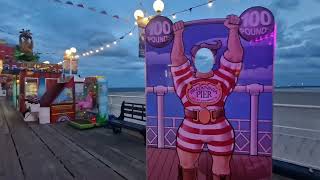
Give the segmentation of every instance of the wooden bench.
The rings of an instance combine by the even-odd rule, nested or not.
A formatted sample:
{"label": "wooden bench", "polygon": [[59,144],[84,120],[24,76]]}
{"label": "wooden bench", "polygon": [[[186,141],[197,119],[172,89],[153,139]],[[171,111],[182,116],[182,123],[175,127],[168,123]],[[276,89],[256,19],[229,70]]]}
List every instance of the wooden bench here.
{"label": "wooden bench", "polygon": [[[109,123],[109,127],[110,125],[112,129],[115,134],[121,133],[121,129],[123,128],[135,131],[138,131],[144,138],[145,143],[146,141],[146,124],[145,126],[146,120],[146,111],[145,104],[132,103],[123,101],[121,107],[121,112],[119,117],[110,118]],[[135,120],[141,122],[143,122],[143,125],[137,123],[126,121],[125,118],[128,119]]]}

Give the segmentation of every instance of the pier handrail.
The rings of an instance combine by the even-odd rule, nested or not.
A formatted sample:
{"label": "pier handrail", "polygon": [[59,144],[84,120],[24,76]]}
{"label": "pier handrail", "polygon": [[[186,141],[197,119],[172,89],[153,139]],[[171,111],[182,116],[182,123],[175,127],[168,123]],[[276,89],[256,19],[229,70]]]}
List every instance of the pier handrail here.
{"label": "pier handrail", "polygon": [[291,104],[284,104],[274,103],[273,106],[278,107],[286,107],[297,108],[301,108],[316,109],[320,109],[320,106],[314,105],[307,105]]}
{"label": "pier handrail", "polygon": [[[285,104],[277,103],[273,103],[273,106],[276,107],[284,107],[301,108],[316,109],[320,109],[320,106],[314,105],[310,105],[294,104]],[[112,97],[127,98],[131,98],[146,99],[146,97],[144,96],[133,96],[117,95],[108,95],[108,97]],[[174,91],[170,89],[169,92]],[[149,91],[152,89],[148,90]],[[236,89],[239,90],[241,89]],[[242,91],[237,91],[240,92]]]}
{"label": "pier handrail", "polygon": [[320,130],[312,129],[301,128],[295,127],[286,126],[278,125],[273,125],[273,127],[281,128],[290,129],[297,130],[306,131],[320,133]]}
{"label": "pier handrail", "polygon": [[108,95],[108,97],[114,97],[127,98],[134,98],[145,99],[145,97],[143,96],[130,96],[116,95]]}

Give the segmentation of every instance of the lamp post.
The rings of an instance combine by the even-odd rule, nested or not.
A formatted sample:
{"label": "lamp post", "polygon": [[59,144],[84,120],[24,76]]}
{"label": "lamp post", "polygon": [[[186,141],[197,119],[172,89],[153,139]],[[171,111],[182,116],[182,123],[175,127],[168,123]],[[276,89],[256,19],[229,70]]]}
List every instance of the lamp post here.
{"label": "lamp post", "polygon": [[77,57],[79,56],[75,56],[76,52],[77,52],[76,48],[72,47],[72,48],[66,50],[65,52],[65,56],[64,58],[65,60],[69,60],[69,74],[71,77],[72,73],[72,70],[71,65],[73,60]]}
{"label": "lamp post", "polygon": [[70,48],[71,53],[70,66],[70,76],[72,75],[72,71],[71,64],[72,66],[72,61],[75,60],[75,55],[77,51],[76,48],[72,47],[73,48]]}
{"label": "lamp post", "polygon": [[[145,17],[144,12],[141,10],[139,9],[134,12],[134,16],[136,20],[136,23],[139,27],[144,28],[145,28],[148,23],[154,16],[151,16]],[[164,2],[161,0],[155,0],[153,4],[153,8],[157,14],[157,15],[161,15],[162,11],[163,13],[164,7]]]}
{"label": "lamp post", "polygon": [[3,69],[3,61],[4,60],[0,59],[0,75],[2,73]]}

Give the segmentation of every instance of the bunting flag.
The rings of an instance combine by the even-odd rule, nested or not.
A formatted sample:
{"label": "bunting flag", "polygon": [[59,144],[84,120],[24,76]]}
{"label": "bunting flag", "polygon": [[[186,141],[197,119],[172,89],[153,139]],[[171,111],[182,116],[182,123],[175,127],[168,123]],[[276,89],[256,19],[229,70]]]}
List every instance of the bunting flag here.
{"label": "bunting flag", "polygon": [[99,13],[103,14],[108,15],[108,13],[104,10]]}
{"label": "bunting flag", "polygon": [[67,1],[66,4],[70,5],[74,5],[71,1]]}
{"label": "bunting flag", "polygon": [[107,15],[113,18],[113,19],[120,20],[126,23],[129,23],[129,20],[125,18],[122,18],[118,15],[113,15],[109,14],[106,10],[98,10],[98,9],[94,7],[90,7],[86,6],[85,5],[80,3],[78,4],[75,3],[71,1],[56,0],[52,0],[52,1],[57,3],[64,4],[71,6],[73,6],[77,8],[81,8],[89,10],[93,12],[99,13],[99,14],[103,15]]}
{"label": "bunting flag", "polygon": [[[100,47],[90,48],[90,49],[83,52],[78,55],[78,57],[84,57],[89,56],[105,51],[110,48],[117,45],[119,41],[124,39],[128,36],[132,36],[133,35],[133,31],[138,27],[139,33],[139,57],[144,57],[145,55],[145,37],[144,39],[145,33],[145,29],[137,26],[134,26],[130,31],[120,36],[112,42],[105,43]],[[177,19],[177,14],[179,14],[187,12],[192,12],[192,10],[200,7],[207,6],[210,8],[212,7],[213,3],[216,0],[207,0],[207,2],[196,5],[192,7],[191,7],[165,15],[164,16],[172,17],[173,19]],[[128,20],[126,19],[121,18],[117,15],[113,15],[109,14],[104,10],[98,11],[94,8],[89,6],[88,10],[94,11],[100,14],[106,15],[110,16],[115,19],[122,19],[128,22]],[[140,2],[140,6],[144,7],[143,6],[142,2]],[[81,4],[82,6],[81,5],[82,9],[85,6]],[[79,3],[78,6],[79,8]]]}
{"label": "bunting flag", "polygon": [[77,7],[84,8],[84,5],[82,4],[78,4]]}

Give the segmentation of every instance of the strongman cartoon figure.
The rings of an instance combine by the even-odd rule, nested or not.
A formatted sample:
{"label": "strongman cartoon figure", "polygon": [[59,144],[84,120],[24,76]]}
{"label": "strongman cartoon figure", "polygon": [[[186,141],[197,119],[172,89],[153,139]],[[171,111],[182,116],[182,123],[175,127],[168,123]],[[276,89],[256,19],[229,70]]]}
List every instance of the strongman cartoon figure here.
{"label": "strongman cartoon figure", "polygon": [[[179,168],[179,180],[193,180],[197,179],[197,170],[195,166],[197,160],[206,143],[213,160],[212,171],[214,180],[230,179],[230,163],[234,147],[234,133],[232,128],[225,116],[224,108],[225,102],[228,96],[233,90],[236,84],[242,66],[243,50],[240,39],[239,32],[240,18],[235,15],[229,15],[226,19],[224,23],[229,32],[227,45],[227,49],[221,57],[219,68],[206,73],[197,72],[185,55],[183,42],[184,22],[180,21],[173,25],[174,37],[174,42],[171,54],[172,67],[171,67],[174,83],[175,91],[183,103],[185,114],[184,120],[178,131],[177,138],[177,151],[180,163]],[[196,45],[192,48],[192,60],[195,61],[195,57],[196,51],[202,48],[207,48],[211,50],[214,56],[221,46],[221,42],[217,41],[213,44],[203,43]]]}

